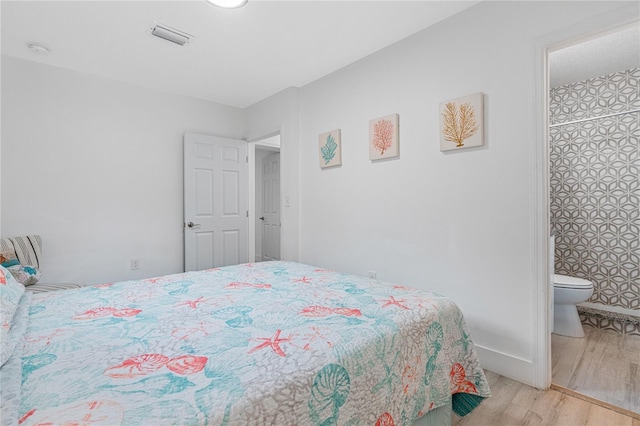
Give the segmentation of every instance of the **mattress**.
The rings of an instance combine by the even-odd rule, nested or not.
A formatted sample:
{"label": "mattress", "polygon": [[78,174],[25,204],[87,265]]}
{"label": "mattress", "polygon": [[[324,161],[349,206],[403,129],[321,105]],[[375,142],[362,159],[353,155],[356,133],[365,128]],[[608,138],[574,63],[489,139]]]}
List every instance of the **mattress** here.
{"label": "mattress", "polygon": [[451,299],[428,292],[300,264],[285,262],[264,262],[88,287],[69,291],[34,294],[28,304],[28,326],[20,350],[2,368],[2,381],[21,378],[12,399],[16,408],[12,416],[24,425],[49,423],[140,424],[325,424],[408,424],[432,410],[450,404],[457,415],[465,415],[491,394],[461,311]]}

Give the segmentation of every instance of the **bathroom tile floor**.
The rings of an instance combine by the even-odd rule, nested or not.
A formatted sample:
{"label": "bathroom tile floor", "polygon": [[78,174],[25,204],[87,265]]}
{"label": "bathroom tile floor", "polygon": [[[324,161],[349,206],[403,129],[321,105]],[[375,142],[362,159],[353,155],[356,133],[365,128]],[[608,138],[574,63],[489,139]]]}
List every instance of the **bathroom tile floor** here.
{"label": "bathroom tile floor", "polygon": [[552,334],[552,382],[557,385],[640,414],[640,336],[634,335],[623,335],[613,331],[584,326],[585,338],[573,338]]}

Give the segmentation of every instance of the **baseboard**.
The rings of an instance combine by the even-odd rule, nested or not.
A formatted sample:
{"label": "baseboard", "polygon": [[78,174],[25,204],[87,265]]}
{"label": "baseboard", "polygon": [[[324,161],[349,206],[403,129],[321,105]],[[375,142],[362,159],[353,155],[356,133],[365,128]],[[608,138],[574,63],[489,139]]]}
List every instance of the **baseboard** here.
{"label": "baseboard", "polygon": [[557,385],[552,383],[550,389],[555,390],[560,392],[585,401],[602,407],[621,414],[631,417],[635,419],[640,420],[640,414],[626,409],[597,399],[580,393],[562,386]]}
{"label": "baseboard", "polygon": [[508,378],[528,385],[533,386],[534,369],[532,361],[481,346],[476,344],[475,346],[483,368],[492,372],[499,374]]}

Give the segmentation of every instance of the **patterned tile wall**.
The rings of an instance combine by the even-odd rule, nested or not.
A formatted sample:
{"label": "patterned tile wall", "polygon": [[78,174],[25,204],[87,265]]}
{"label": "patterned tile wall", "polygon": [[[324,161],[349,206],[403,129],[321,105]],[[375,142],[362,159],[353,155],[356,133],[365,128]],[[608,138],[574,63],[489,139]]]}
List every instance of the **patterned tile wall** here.
{"label": "patterned tile wall", "polygon": [[[570,275],[591,280],[594,284],[594,293],[590,301],[629,309],[640,309],[640,112],[626,113],[608,117],[601,117],[621,112],[640,109],[640,67],[626,71],[554,88],[550,91],[551,228],[556,236],[555,267],[556,273]],[[591,120],[571,123],[585,118]]]}

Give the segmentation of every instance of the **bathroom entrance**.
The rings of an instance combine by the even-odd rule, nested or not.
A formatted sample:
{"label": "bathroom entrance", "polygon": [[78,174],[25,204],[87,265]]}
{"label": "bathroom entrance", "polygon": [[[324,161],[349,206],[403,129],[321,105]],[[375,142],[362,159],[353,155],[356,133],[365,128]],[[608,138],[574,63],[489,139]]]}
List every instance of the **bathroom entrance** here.
{"label": "bathroom entrance", "polygon": [[640,400],[636,390],[640,388],[640,174],[640,25],[636,23],[549,53],[548,111],[550,228],[556,244],[551,248],[553,256],[554,284],[555,333],[551,336],[552,386],[567,393],[578,393],[597,400],[603,405],[640,417]]}

